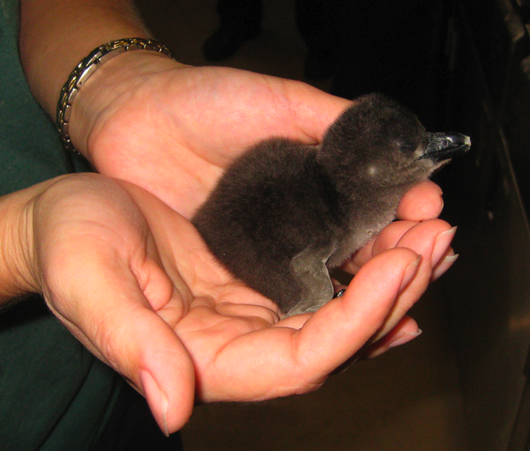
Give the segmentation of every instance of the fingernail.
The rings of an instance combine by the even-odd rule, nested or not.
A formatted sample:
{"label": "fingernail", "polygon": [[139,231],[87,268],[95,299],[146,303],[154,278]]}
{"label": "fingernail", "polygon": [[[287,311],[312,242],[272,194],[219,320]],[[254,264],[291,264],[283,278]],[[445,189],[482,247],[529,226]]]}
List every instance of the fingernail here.
{"label": "fingernail", "polygon": [[158,425],[164,434],[169,438],[169,431],[167,421],[167,415],[169,404],[167,397],[160,389],[156,381],[148,371],[142,370],[140,373],[140,380],[142,384],[144,395],[149,405]]}
{"label": "fingernail", "polygon": [[419,329],[415,332],[407,332],[397,338],[388,345],[388,348],[394,348],[409,342],[417,337],[422,334],[422,331],[423,330]]}
{"label": "fingernail", "polygon": [[447,252],[448,249],[456,233],[457,227],[454,227],[444,232],[440,233],[436,239],[432,255],[431,261],[432,267],[436,266]]}
{"label": "fingernail", "polygon": [[444,274],[454,263],[458,258],[460,254],[454,254],[456,255],[451,255],[447,256],[437,265],[433,271],[431,278],[432,282],[436,280]]}
{"label": "fingernail", "polygon": [[414,277],[417,272],[420,263],[422,259],[422,255],[419,255],[417,259],[408,265],[408,266],[405,271],[401,284],[400,291],[404,289],[411,281]]}

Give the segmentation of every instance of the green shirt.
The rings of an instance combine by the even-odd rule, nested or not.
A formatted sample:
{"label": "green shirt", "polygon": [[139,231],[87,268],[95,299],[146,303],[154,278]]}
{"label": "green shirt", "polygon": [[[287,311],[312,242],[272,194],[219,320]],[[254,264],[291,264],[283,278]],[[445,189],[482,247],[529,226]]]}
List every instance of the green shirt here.
{"label": "green shirt", "polygon": [[[5,312],[0,313],[0,450],[54,450],[87,450],[102,430],[123,382],[119,376],[89,353],[49,312],[40,296],[33,296]],[[17,42],[19,5],[17,0],[0,0],[0,196],[68,172],[69,165],[68,158],[62,149],[54,126],[32,97],[23,74],[18,54]],[[75,167],[79,170],[89,170],[88,165],[80,158],[75,158]]]}

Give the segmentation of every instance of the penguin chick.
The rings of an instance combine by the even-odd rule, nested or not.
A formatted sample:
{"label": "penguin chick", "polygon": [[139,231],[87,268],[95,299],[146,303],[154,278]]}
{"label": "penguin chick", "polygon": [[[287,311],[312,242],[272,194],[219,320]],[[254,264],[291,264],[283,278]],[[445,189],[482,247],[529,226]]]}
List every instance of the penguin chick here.
{"label": "penguin chick", "polygon": [[412,186],[426,179],[452,157],[469,149],[471,139],[461,134],[428,134],[416,116],[397,103],[379,94],[369,94],[358,99],[331,125],[319,146],[312,146],[288,139],[276,138],[266,140],[249,149],[228,168],[207,200],[198,211],[192,220],[211,251],[230,272],[254,289],[276,302],[286,315],[315,311],[333,298],[334,291],[329,271],[340,266],[395,218],[395,213],[402,197]]}

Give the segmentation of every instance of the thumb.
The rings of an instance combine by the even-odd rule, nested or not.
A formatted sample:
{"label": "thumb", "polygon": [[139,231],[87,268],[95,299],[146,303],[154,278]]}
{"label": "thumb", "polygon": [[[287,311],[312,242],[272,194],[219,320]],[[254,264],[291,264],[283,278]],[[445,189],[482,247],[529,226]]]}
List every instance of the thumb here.
{"label": "thumb", "polygon": [[116,364],[116,369],[125,377],[144,395],[157,422],[162,431],[167,435],[182,428],[191,415],[194,403],[195,383],[194,367],[187,351],[172,329],[157,314],[148,307],[140,309],[133,315],[129,315],[126,326],[122,327],[112,353]]}
{"label": "thumb", "polygon": [[[126,378],[146,399],[157,423],[166,435],[179,429],[186,423],[193,409],[195,388],[194,368],[189,354],[170,326],[154,311],[129,268],[109,268],[98,264],[86,266],[86,261],[81,284],[78,283],[68,297],[59,298],[48,295],[48,303],[54,313],[87,349]],[[180,301],[170,281],[165,279],[165,288],[157,291],[167,293],[167,304]]]}
{"label": "thumb", "polygon": [[299,138],[306,142],[320,142],[332,122],[336,120],[339,115],[343,113],[345,109],[352,105],[352,101],[332,95],[310,85],[297,81],[291,81],[281,80],[287,87],[288,97],[290,104],[290,110],[293,115],[293,123],[297,125],[302,134]]}

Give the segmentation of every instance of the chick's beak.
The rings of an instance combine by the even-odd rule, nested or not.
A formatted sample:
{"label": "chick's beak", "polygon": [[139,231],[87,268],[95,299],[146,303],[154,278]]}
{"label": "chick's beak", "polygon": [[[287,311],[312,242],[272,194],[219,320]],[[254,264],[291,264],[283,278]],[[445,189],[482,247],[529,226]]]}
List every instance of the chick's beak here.
{"label": "chick's beak", "polygon": [[429,143],[427,149],[420,159],[428,158],[436,162],[444,161],[463,154],[469,150],[471,146],[471,140],[468,136],[458,133],[428,133]]}

